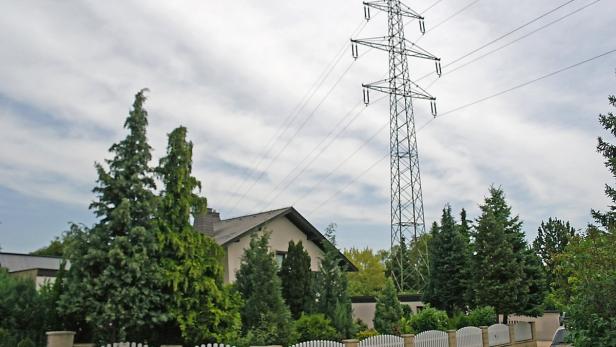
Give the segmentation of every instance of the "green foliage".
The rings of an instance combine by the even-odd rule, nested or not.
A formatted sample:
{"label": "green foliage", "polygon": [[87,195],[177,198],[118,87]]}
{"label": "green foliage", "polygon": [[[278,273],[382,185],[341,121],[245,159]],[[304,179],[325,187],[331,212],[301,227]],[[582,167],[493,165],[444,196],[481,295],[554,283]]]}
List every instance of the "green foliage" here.
{"label": "green foliage", "polygon": [[351,300],[348,291],[348,281],[346,273],[341,266],[342,260],[335,245],[335,224],[330,224],[326,230],[326,236],[330,242],[324,242],[324,256],[321,261],[316,279],[316,286],[317,290],[316,295],[317,299],[316,308],[318,312],[322,313],[331,320],[339,334],[340,338],[349,338],[355,335],[352,317],[352,309]]}
{"label": "green foliage", "polygon": [[372,249],[367,247],[363,249],[352,248],[344,251],[345,256],[357,267],[359,271],[348,274],[349,284],[349,293],[353,296],[373,296],[378,294],[381,290],[385,281],[385,267],[378,255],[374,253]]}
{"label": "green foliage", "polygon": [[304,248],[301,241],[296,244],[290,240],[287,253],[282,263],[280,271],[280,275],[282,282],[282,295],[290,309],[293,317],[297,319],[305,312],[311,312],[314,305],[313,280],[313,274],[311,270],[311,258]]}
{"label": "green foliage", "polygon": [[331,321],[322,314],[303,314],[295,323],[295,330],[297,334],[298,342],[301,342],[315,340],[337,340],[338,334]]}
{"label": "green foliage", "polygon": [[402,246],[396,245],[388,252],[383,253],[385,267],[386,269],[385,274],[389,277],[393,274],[400,279],[400,260],[404,264],[405,272],[405,279],[402,290],[398,288],[400,293],[417,293],[423,291],[426,285],[426,282],[430,275],[429,264],[425,256],[428,251],[428,244],[432,236],[431,234],[427,233],[418,236],[416,242],[411,243],[410,247],[406,244],[409,242],[402,242]]}
{"label": "green foliage", "polygon": [[224,251],[213,239],[200,233],[193,228],[190,217],[199,213],[205,209],[206,200],[196,195],[202,184],[192,175],[192,143],[186,140],[187,129],[179,126],[168,135],[167,155],[161,159],[156,172],[163,185],[160,195],[157,213],[157,237],[162,275],[164,279],[162,291],[166,294],[164,305],[171,316],[169,323],[165,324],[164,335],[160,337],[162,342],[171,343],[185,342],[194,344],[205,341],[227,341],[233,338],[240,325],[239,308],[239,299],[232,295],[223,283],[223,269],[221,261]]}
{"label": "green foliage", "polygon": [[[603,212],[596,210],[592,210],[592,216],[605,230],[616,230],[616,189],[606,183],[604,191],[606,195],[612,202],[607,212]],[[614,178],[616,178],[616,146],[606,141],[601,136],[598,139],[597,151],[606,159],[604,163]],[[601,114],[599,116],[599,121],[603,128],[610,132],[612,136],[616,136],[616,115],[609,111],[607,115]],[[612,95],[608,97],[608,99],[611,106],[616,108],[616,96]]]}
{"label": "green foliage", "polygon": [[64,245],[62,240],[60,238],[56,237],[49,245],[32,252],[30,254],[34,255],[43,256],[55,256],[59,257],[63,256]]}
{"label": "green foliage", "polygon": [[274,255],[269,250],[269,233],[258,234],[253,233],[249,247],[245,250],[240,267],[236,275],[236,287],[244,301],[244,305],[241,310],[242,330],[244,337],[244,341],[252,345],[267,345],[278,344],[287,345],[292,343],[294,338],[293,325],[289,308],[285,305],[281,292],[281,280],[277,274],[278,268]]}
{"label": "green foliage", "polygon": [[455,330],[472,325],[469,322],[468,317],[464,314],[460,312],[456,312],[454,315],[449,317],[449,329],[453,329]]}
{"label": "green foliage", "polygon": [[[60,296],[60,312],[66,316],[81,317],[93,331],[95,341],[148,340],[160,325],[169,321],[171,316],[164,304],[164,294],[160,289],[163,283],[162,272],[157,258],[158,246],[154,231],[157,200],[152,192],[155,188],[153,170],[149,165],[151,155],[146,136],[147,112],[143,107],[145,96],[143,90],[136,94],[133,107],[124,125],[129,132],[124,139],[110,147],[113,158],[105,161],[108,169],[96,163],[98,176],[97,185],[93,190],[98,198],[89,206],[100,220],[91,228],[73,225],[65,240],[64,255],[72,264],[67,276],[65,292]],[[83,338],[88,327],[77,326],[78,338]]]}
{"label": "green foliage", "polygon": [[612,232],[604,232],[591,228],[585,237],[573,237],[562,259],[562,265],[570,275],[568,281],[571,285],[572,296],[569,305],[567,326],[575,346],[596,346],[601,347],[614,346],[616,342],[616,274],[614,270],[616,266],[616,234]]}
{"label": "green foliage", "polygon": [[356,333],[355,338],[356,339],[360,340],[360,341],[370,337],[381,335],[380,334],[377,330],[373,329],[362,329]]}
{"label": "green foliage", "polygon": [[483,307],[478,307],[472,310],[468,313],[467,318],[469,326],[474,326],[478,327],[483,326],[489,326],[493,324],[497,323],[497,314],[494,308],[489,306],[485,306]]}
{"label": "green foliage", "polygon": [[449,324],[449,320],[446,312],[427,306],[414,315],[409,319],[404,318],[402,321],[402,333],[412,333],[417,334],[429,330],[436,330],[447,331]]}
{"label": "green foliage", "polygon": [[558,255],[563,253],[569,241],[575,234],[576,230],[567,222],[554,218],[550,217],[547,222],[541,222],[537,236],[533,242],[533,248],[540,258],[546,269],[546,281],[551,287],[555,286],[557,281],[556,276],[556,259]]}
{"label": "green foliage", "polygon": [[385,284],[385,286],[377,298],[376,303],[376,307],[374,321],[374,328],[382,334],[399,335],[401,331],[400,328],[400,321],[402,317],[402,309],[397,294],[395,286],[392,280],[388,279]]}
{"label": "green foliage", "polygon": [[44,329],[44,317],[41,316],[41,312],[42,303],[36,291],[34,282],[30,279],[13,277],[4,269],[0,267],[0,347],[3,343],[7,346],[13,347],[20,341],[27,339],[34,341],[39,345],[43,345],[45,340]]}
{"label": "green foliage", "polygon": [[30,338],[27,337],[23,339],[17,344],[17,347],[33,347],[37,346],[35,344]]}
{"label": "green foliage", "polygon": [[472,258],[474,287],[473,292],[476,306],[493,306],[497,312],[505,317],[512,313],[535,315],[541,312],[541,305],[546,292],[546,287],[540,267],[540,260],[529,251],[524,236],[518,216],[512,217],[511,208],[506,203],[504,193],[500,188],[490,187],[490,196],[486,198],[484,204],[480,206],[482,213],[477,220],[475,228],[475,253]]}
{"label": "green foliage", "polygon": [[432,238],[429,243],[430,273],[423,295],[423,301],[430,303],[433,307],[444,310],[451,314],[457,311],[465,309],[467,305],[464,295],[467,291],[467,277],[469,272],[469,261],[468,246],[465,235],[460,232],[461,228],[456,223],[451,214],[451,208],[448,204],[443,210],[440,227],[432,228]]}

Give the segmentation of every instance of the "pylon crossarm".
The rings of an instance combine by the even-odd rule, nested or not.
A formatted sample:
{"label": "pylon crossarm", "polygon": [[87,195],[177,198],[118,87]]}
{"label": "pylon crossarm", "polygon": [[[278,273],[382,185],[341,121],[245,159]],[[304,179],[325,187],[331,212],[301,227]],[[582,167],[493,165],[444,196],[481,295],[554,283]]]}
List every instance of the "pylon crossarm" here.
{"label": "pylon crossarm", "polygon": [[[406,5],[401,3],[400,4],[400,13],[402,16],[416,19],[423,20],[424,18],[418,13]],[[363,3],[363,5],[372,8],[387,12],[389,11],[388,1],[368,1]]]}
{"label": "pylon crossarm", "polygon": [[419,86],[411,81],[408,81],[415,87],[413,90],[405,92],[404,90],[391,88],[389,84],[389,79],[385,79],[383,80],[368,84],[362,84],[363,87],[367,89],[378,91],[383,93],[409,97],[418,99],[422,99],[434,101],[437,99]]}
{"label": "pylon crossarm", "polygon": [[424,49],[418,45],[406,39],[405,38],[406,47],[405,51],[405,55],[415,57],[427,59],[429,60],[440,61],[440,58],[437,57],[431,53]]}

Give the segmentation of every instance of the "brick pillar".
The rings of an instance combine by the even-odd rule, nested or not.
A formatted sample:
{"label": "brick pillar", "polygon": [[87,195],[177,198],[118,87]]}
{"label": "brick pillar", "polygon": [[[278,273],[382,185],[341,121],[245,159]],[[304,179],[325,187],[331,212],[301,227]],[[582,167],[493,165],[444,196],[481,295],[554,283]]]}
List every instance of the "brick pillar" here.
{"label": "brick pillar", "polygon": [[515,328],[516,328],[515,324],[508,324],[509,332],[509,340],[510,344],[513,344],[515,341]]}
{"label": "brick pillar", "polygon": [[359,340],[355,339],[345,339],[347,340],[342,340],[342,342],[344,345],[344,347],[358,347]]}
{"label": "brick pillar", "polygon": [[482,332],[482,337],[483,347],[489,347],[489,342],[488,327],[486,326],[480,326],[480,328]]}
{"label": "brick pillar", "polygon": [[449,330],[447,331],[448,337],[449,347],[457,347],[456,334],[456,330]]}
{"label": "brick pillar", "polygon": [[413,334],[404,334],[400,336],[403,338],[404,342],[404,347],[415,347],[415,335]]}

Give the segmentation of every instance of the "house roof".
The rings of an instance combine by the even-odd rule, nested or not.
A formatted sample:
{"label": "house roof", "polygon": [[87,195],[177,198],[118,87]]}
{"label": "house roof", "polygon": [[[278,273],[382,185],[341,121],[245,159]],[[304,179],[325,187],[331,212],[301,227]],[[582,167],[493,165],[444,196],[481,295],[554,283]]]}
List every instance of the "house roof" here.
{"label": "house roof", "polygon": [[[317,246],[323,250],[326,243],[331,244],[321,232],[309,222],[293,207],[286,207],[282,208],[223,220],[214,224],[214,233],[211,235],[217,243],[223,246],[242,237],[246,234],[261,227],[268,222],[276,218],[283,216],[293,223],[296,227],[307,235],[308,240],[314,242]],[[342,252],[338,252],[348,271],[358,271],[354,264],[346,258]]]}
{"label": "house roof", "polygon": [[59,270],[62,258],[49,256],[39,256],[26,254],[12,253],[6,253],[0,252],[0,267],[6,268],[9,272],[13,272],[34,269]]}

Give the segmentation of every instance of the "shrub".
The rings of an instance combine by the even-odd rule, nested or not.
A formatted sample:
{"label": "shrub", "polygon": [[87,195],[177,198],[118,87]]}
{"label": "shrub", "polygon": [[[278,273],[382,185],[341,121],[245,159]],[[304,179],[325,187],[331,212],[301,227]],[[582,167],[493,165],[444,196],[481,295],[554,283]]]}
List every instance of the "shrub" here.
{"label": "shrub", "polygon": [[467,316],[462,313],[458,312],[453,317],[449,318],[449,328],[452,329],[456,329],[456,330],[467,326],[471,326],[474,324],[470,324],[468,316]]}
{"label": "shrub", "polygon": [[300,318],[295,323],[295,327],[298,339],[299,342],[315,340],[336,340],[338,334],[336,330],[333,326],[330,320],[326,318],[324,314],[302,314]]}
{"label": "shrub", "polygon": [[359,340],[363,340],[370,337],[379,335],[379,331],[378,333],[375,329],[366,329],[358,332],[355,336],[355,338]]}
{"label": "shrub", "polygon": [[497,317],[496,312],[494,308],[489,306],[485,306],[483,307],[479,307],[474,309],[469,312],[468,317],[468,325],[477,327],[482,326],[489,326],[497,322]]}
{"label": "shrub", "polygon": [[33,341],[29,338],[26,337],[17,344],[17,347],[35,347],[35,345]]}
{"label": "shrub", "polygon": [[396,335],[400,334],[400,321],[403,312],[399,301],[397,295],[396,289],[392,280],[388,279],[383,289],[377,298],[374,322],[374,328],[382,334],[391,334]]}
{"label": "shrub", "polygon": [[412,316],[413,312],[411,306],[406,304],[401,304],[402,312],[402,317],[406,317],[409,318]]}
{"label": "shrub", "polygon": [[449,322],[448,317],[446,312],[428,306],[423,309],[416,314],[411,317],[409,322],[412,333],[418,333],[429,330],[440,330],[444,331],[448,329]]}

